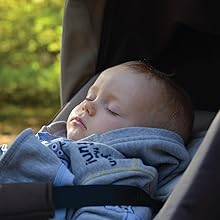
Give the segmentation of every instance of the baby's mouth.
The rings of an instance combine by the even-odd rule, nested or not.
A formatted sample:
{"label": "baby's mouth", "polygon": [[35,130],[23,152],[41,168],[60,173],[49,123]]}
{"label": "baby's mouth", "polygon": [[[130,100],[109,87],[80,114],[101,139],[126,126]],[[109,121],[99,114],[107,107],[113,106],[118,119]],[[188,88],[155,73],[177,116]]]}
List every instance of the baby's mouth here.
{"label": "baby's mouth", "polygon": [[74,117],[71,121],[75,123],[77,125],[79,125],[85,128],[86,130],[87,128],[82,120],[79,116],[75,116],[77,117]]}

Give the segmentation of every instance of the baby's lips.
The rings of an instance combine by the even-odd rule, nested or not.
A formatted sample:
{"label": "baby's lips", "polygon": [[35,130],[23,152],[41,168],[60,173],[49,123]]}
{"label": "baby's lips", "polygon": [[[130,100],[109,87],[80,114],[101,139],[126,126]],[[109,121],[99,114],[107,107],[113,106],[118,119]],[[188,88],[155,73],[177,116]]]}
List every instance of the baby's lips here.
{"label": "baby's lips", "polygon": [[76,117],[72,117],[74,118],[70,120],[77,124],[79,124],[85,128],[86,130],[87,128],[84,123],[82,119],[80,118],[82,117],[77,116]]}

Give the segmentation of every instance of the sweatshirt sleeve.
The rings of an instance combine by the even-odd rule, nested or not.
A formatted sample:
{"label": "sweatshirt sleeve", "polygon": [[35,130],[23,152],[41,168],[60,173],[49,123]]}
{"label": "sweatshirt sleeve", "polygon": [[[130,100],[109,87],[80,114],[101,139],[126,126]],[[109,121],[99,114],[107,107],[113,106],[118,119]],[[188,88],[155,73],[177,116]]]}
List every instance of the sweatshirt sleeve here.
{"label": "sweatshirt sleeve", "polygon": [[5,183],[28,182],[51,182],[57,185],[64,185],[66,180],[69,183],[74,180],[74,175],[69,172],[68,170],[57,156],[51,152],[51,150],[43,145],[37,138],[34,133],[32,129],[26,129],[18,135],[14,142],[11,145],[6,153],[0,161],[0,183]]}

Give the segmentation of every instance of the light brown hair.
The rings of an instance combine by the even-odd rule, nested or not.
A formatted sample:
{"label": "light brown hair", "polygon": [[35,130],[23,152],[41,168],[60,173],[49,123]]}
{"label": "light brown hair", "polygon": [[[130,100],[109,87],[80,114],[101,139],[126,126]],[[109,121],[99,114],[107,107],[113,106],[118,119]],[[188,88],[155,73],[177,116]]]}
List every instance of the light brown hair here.
{"label": "light brown hair", "polygon": [[130,68],[136,72],[145,74],[148,80],[157,80],[160,84],[161,88],[161,92],[162,92],[164,96],[163,103],[164,109],[161,109],[160,112],[163,119],[152,126],[166,129],[171,130],[179,134],[183,139],[185,143],[189,140],[190,135],[192,131],[193,121],[194,118],[192,102],[190,97],[184,89],[178,85],[171,79],[169,75],[158,70],[148,63],[140,61],[131,61],[123,64]]}

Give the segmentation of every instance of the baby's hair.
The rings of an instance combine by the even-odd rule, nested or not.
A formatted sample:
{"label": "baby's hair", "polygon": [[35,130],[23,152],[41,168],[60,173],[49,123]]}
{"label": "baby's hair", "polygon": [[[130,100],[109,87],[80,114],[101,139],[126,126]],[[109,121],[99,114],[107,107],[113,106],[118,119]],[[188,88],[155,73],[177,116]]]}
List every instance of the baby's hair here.
{"label": "baby's hair", "polygon": [[193,121],[194,116],[193,111],[192,103],[190,97],[185,90],[171,80],[171,75],[165,73],[158,70],[148,63],[141,61],[132,61],[122,64],[130,68],[135,72],[145,74],[148,80],[154,79],[159,81],[161,84],[161,91],[165,92],[166,95],[164,99],[164,109],[160,109],[160,111],[166,119],[159,124],[154,125],[162,128],[171,130],[176,132],[182,137],[185,142],[187,142],[189,138],[192,131]]}

